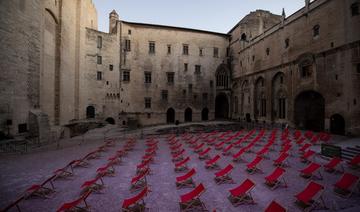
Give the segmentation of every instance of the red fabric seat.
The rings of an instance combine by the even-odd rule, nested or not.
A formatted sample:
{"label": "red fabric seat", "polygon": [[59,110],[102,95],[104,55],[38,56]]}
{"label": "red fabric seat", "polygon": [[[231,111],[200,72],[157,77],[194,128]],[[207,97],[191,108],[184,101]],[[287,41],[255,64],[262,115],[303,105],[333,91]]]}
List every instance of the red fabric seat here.
{"label": "red fabric seat", "polygon": [[306,151],[303,155],[302,157],[301,155],[301,161],[304,162],[310,162],[312,156],[314,156],[316,152],[311,150]]}
{"label": "red fabric seat", "polygon": [[245,152],[246,151],[246,147],[243,148],[238,151],[238,152],[233,155],[233,161],[236,162],[243,160],[241,157]]}
{"label": "red fabric seat", "polygon": [[194,176],[196,172],[196,171],[194,168],[190,170],[190,171],[183,175],[178,177],[176,177],[176,184],[177,188],[186,187],[195,187],[195,184],[193,180],[192,181],[192,176]]}
{"label": "red fabric seat", "polygon": [[184,159],[183,160],[176,163],[175,164],[175,171],[180,172],[178,171],[183,171],[188,169],[186,164],[187,164],[188,161],[190,161],[190,157],[188,157]]}
{"label": "red fabric seat", "polygon": [[230,176],[231,171],[232,173],[233,168],[234,168],[232,164],[227,165],[226,167],[219,171],[215,173],[215,182],[219,184],[227,182],[231,182],[232,183],[234,182]]}
{"label": "red fabric seat", "polygon": [[274,165],[277,166],[281,166],[285,165],[286,161],[289,156],[289,154],[285,152],[283,153],[275,160],[274,161]]}
{"label": "red fabric seat", "polygon": [[281,181],[281,179],[284,184],[286,188],[287,186],[285,179],[283,177],[285,170],[283,168],[277,167],[271,174],[265,177],[266,183],[268,185],[273,189],[275,189],[279,184],[280,186]]}
{"label": "red fabric seat", "polygon": [[[321,166],[321,165],[316,163],[312,163],[305,168],[301,170],[300,171],[300,175],[305,178],[310,178],[314,176],[317,171],[319,171],[319,169]],[[319,173],[318,179],[322,179],[322,176],[320,172]]]}
{"label": "red fabric seat", "polygon": [[217,155],[211,159],[207,161],[206,160],[205,168],[218,168],[217,161],[220,159],[220,155]]}
{"label": "red fabric seat", "polygon": [[211,148],[209,147],[207,148],[201,152],[199,154],[199,159],[205,159],[209,157],[208,154],[210,152]]}
{"label": "red fabric seat", "polygon": [[269,205],[265,210],[265,212],[285,212],[287,211],[286,208],[285,208],[275,201],[272,201]]}
{"label": "red fabric seat", "polygon": [[[79,209],[85,210],[89,208],[88,204],[87,204],[86,200],[91,193],[91,191],[87,191],[89,192],[84,193],[81,197],[71,202],[66,203],[61,206],[57,211],[57,212],[68,211],[69,211],[76,208]],[[80,206],[80,205],[83,201],[85,205],[86,206]]]}
{"label": "red fabric seat", "polygon": [[145,198],[149,191],[149,190],[147,186],[143,188],[143,190],[136,195],[130,198],[124,200],[122,205],[122,209],[126,209],[130,211],[129,209],[133,206],[137,205],[140,206],[145,207],[145,202],[140,203],[141,199],[143,202],[144,196]]}
{"label": "red fabric seat", "polygon": [[301,203],[307,205],[305,206],[309,207],[313,205],[317,202],[317,199],[321,198],[321,193],[324,189],[324,186],[321,185],[315,182],[311,181],[304,190],[299,193],[296,195],[295,196],[297,200]]}
{"label": "red fabric seat", "polygon": [[191,201],[197,198],[205,191],[205,186],[204,188],[203,184],[198,184],[200,185],[196,186],[193,190],[188,193],[184,194],[180,196],[180,202],[182,203],[186,203]]}
{"label": "red fabric seat", "polygon": [[236,188],[229,190],[230,194],[229,199],[232,204],[236,206],[237,206],[244,203],[254,203],[254,201],[251,195],[251,190],[255,187],[255,183],[252,181],[248,179],[246,179],[243,183],[236,187]]}
{"label": "red fabric seat", "polygon": [[223,141],[215,145],[215,149],[219,150],[222,149],[223,145],[224,147],[225,141]]}
{"label": "red fabric seat", "polygon": [[351,159],[348,163],[352,168],[358,168],[360,164],[360,154],[356,156]]}
{"label": "red fabric seat", "polygon": [[254,173],[256,171],[261,171],[260,167],[259,169],[260,162],[264,159],[262,158],[263,157],[257,156],[253,161],[248,164],[247,165],[247,171],[250,173]]}
{"label": "red fabric seat", "polygon": [[331,172],[337,169],[335,168],[340,165],[342,161],[341,158],[337,157],[332,158],[330,161],[328,161],[330,162],[324,165],[325,170]]}
{"label": "red fabric seat", "polygon": [[350,197],[352,194],[354,190],[358,185],[359,181],[359,177],[350,173],[344,173],[344,174],[339,181],[337,181],[334,185],[335,189],[333,190],[338,194],[339,194],[344,197]]}

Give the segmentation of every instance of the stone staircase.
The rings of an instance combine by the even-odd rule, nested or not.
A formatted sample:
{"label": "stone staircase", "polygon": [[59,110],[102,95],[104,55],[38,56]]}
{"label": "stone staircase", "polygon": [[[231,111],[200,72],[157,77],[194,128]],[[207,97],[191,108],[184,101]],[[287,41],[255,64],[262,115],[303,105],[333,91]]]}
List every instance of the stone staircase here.
{"label": "stone staircase", "polygon": [[353,157],[360,154],[360,146],[358,145],[353,146],[355,147],[347,147],[344,149],[342,149],[342,158],[347,161],[351,160]]}

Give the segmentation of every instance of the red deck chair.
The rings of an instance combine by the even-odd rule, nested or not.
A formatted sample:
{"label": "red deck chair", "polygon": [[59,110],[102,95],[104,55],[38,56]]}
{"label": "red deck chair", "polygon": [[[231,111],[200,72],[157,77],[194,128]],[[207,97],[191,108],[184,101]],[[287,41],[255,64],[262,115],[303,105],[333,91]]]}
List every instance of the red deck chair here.
{"label": "red deck chair", "polygon": [[225,143],[224,141],[221,142],[215,145],[215,149],[217,150],[221,150],[223,147]]}
{"label": "red deck chair", "polygon": [[56,175],[53,175],[40,184],[35,184],[28,188],[25,192],[24,197],[25,199],[36,196],[37,197],[46,198],[50,198],[49,194],[50,195],[55,192],[55,188],[53,182],[54,178],[55,180]]}
{"label": "red deck chair", "polygon": [[271,174],[265,177],[265,184],[269,186],[272,190],[276,189],[279,185],[283,184],[286,188],[287,186],[284,176],[283,178],[285,171],[283,168],[277,167]]}
{"label": "red deck chair", "polygon": [[230,175],[233,169],[234,168],[232,164],[229,164],[223,169],[215,173],[215,177],[214,179],[217,184],[228,183],[234,183],[234,182]]}
{"label": "red deck chair", "polygon": [[350,168],[357,169],[360,167],[360,154],[356,156],[353,156],[355,157],[351,159],[348,163],[350,167]]}
{"label": "red deck chair", "polygon": [[308,147],[309,149],[312,145],[308,143],[304,144],[299,150],[299,153],[302,154],[306,151],[308,150]]}
{"label": "red deck chair", "polygon": [[283,153],[275,160],[274,161],[273,165],[276,166],[282,167],[289,166],[287,159],[288,159],[289,155],[289,154],[285,152]]}
{"label": "red deck chair", "polygon": [[264,158],[269,158],[269,157],[265,155],[269,152],[269,148],[266,146],[263,147],[263,148],[259,150],[256,154],[257,154],[257,156]]}
{"label": "red deck chair", "polygon": [[301,137],[296,140],[296,144],[301,145],[306,139],[303,137]]}
{"label": "red deck chair", "polygon": [[243,148],[239,150],[236,154],[233,155],[233,161],[236,162],[245,161],[242,157],[242,156],[245,152],[246,151],[246,147],[243,147]]}
{"label": "red deck chair", "polygon": [[277,202],[274,199],[268,206],[265,210],[265,212],[285,212],[288,210],[285,208]]}
{"label": "red deck chair", "polygon": [[280,152],[290,152],[290,151],[292,147],[292,145],[291,144],[287,144],[285,145],[281,148]]}
{"label": "red deck chair", "polygon": [[115,165],[119,165],[121,162],[121,155],[120,157],[119,153],[116,153],[115,155],[108,158],[108,161]]}
{"label": "red deck chair", "polygon": [[[309,179],[314,177],[320,180],[324,179],[323,178],[321,174],[320,169],[321,165],[316,163],[312,163],[305,168],[301,170],[300,171],[300,176],[305,177],[303,178]],[[317,172],[317,176],[316,174]]]}
{"label": "red deck chair", "polygon": [[195,184],[192,178],[193,175],[195,175],[196,171],[194,168],[190,170],[190,171],[183,175],[178,177],[176,177],[176,184],[177,188],[188,187],[195,187]]}
{"label": "red deck chair", "polygon": [[173,156],[172,160],[173,162],[177,162],[183,159],[183,156],[185,152],[185,149],[182,149],[181,151],[176,154],[173,155],[172,158]]}
{"label": "red deck chair", "polygon": [[218,166],[217,162],[220,158],[220,155],[217,155],[211,159],[207,161],[206,160],[205,167],[207,169],[219,169],[219,164]]}
{"label": "red deck chair", "polygon": [[144,162],[146,161],[153,162],[154,160],[154,155],[145,155],[142,157],[142,161]]}
{"label": "red deck chair", "polygon": [[144,199],[150,190],[149,190],[147,186],[143,188],[143,190],[136,195],[130,198],[124,200],[122,206],[122,211],[127,212],[131,212],[146,211],[147,208],[146,207]]}
{"label": "red deck chair", "polygon": [[66,167],[59,169],[58,169],[53,173],[55,176],[53,180],[55,181],[57,179],[66,179],[74,175],[73,170],[72,170],[70,165],[67,165]]}
{"label": "red deck chair", "polygon": [[184,159],[183,160],[178,162],[178,163],[175,164],[175,170],[176,172],[180,172],[183,171],[188,170],[187,163],[189,160],[190,162],[190,157],[188,157]]}
{"label": "red deck chair", "polygon": [[295,196],[296,198],[296,202],[303,210],[310,211],[315,208],[319,205],[322,204],[324,208],[325,206],[322,196],[322,193],[325,187],[315,182],[311,181],[304,190],[296,195]]}
{"label": "red deck chair", "polygon": [[97,176],[97,177],[91,180],[84,182],[81,186],[82,192],[80,193],[85,193],[89,191],[95,192],[97,193],[101,193],[100,190],[104,188],[104,183],[101,176]]}
{"label": "red deck chair", "polygon": [[77,159],[79,160],[74,160],[69,163],[68,166],[69,164],[72,170],[77,167],[81,167],[85,168],[89,166],[89,163],[85,160],[81,159]]}
{"label": "red deck chair", "polygon": [[247,171],[251,174],[252,174],[258,171],[261,171],[260,164],[260,162],[264,159],[261,157],[257,156],[253,161],[248,164],[247,165]]}
{"label": "red deck chair", "polygon": [[194,148],[194,152],[196,152],[197,153],[202,151],[202,147],[206,144],[203,143],[201,143]]}
{"label": "red deck chair", "polygon": [[149,171],[149,175],[150,174],[150,170],[149,166],[150,162],[150,158],[149,160],[144,161],[143,160],[141,164],[137,165],[137,169],[136,173],[139,174],[146,171]]}
{"label": "red deck chair", "polygon": [[208,148],[199,153],[198,159],[199,158],[201,160],[209,159],[210,158],[209,153],[211,149],[209,146]]}
{"label": "red deck chair", "polygon": [[244,182],[237,187],[233,189],[229,190],[230,194],[228,198],[231,203],[236,207],[242,204],[247,203],[254,204],[254,202],[253,198],[251,194],[251,190],[255,187],[255,183],[252,181],[248,179],[247,178]]}
{"label": "red deck chair", "polygon": [[[79,198],[74,201],[63,204],[57,211],[57,212],[74,211],[89,211],[89,206],[86,201],[86,200],[91,193],[93,191],[89,191],[85,193]],[[82,204],[83,202],[83,206]]]}
{"label": "red deck chair", "polygon": [[335,193],[336,193],[345,198],[346,198],[350,197],[356,188],[358,188],[359,178],[358,176],[348,173],[344,173],[340,180],[335,183],[334,188]]}
{"label": "red deck chair", "polygon": [[115,176],[115,170],[113,166],[113,164],[110,160],[110,162],[107,162],[109,163],[105,165],[99,168],[98,168],[96,172],[98,176]]}
{"label": "red deck chair", "polygon": [[215,138],[207,140],[207,144],[211,146],[212,145],[214,145],[217,140],[218,139]]}
{"label": "red deck chair", "polygon": [[148,175],[149,171],[148,169],[143,172],[139,174],[132,178],[131,183],[131,185],[130,190],[133,191],[140,189],[141,189],[147,186],[147,180],[146,176]]}
{"label": "red deck chair", "polygon": [[311,150],[309,150],[305,152],[303,156],[300,157],[301,161],[301,162],[306,163],[312,162],[311,161],[313,157],[314,157],[316,152]]}
{"label": "red deck chair", "polygon": [[[325,171],[330,172],[338,171],[343,172],[344,172],[344,169],[342,165],[341,164],[342,161],[341,158],[337,157],[333,157],[327,164],[323,165]],[[340,167],[341,170],[338,170],[337,167]]]}
{"label": "red deck chair", "polygon": [[202,185],[204,184],[199,184],[199,185],[189,192],[180,196],[180,201],[179,203],[180,207],[180,211],[207,211],[205,204],[200,200],[200,197],[203,192],[205,192],[205,187]]}
{"label": "red deck chair", "polygon": [[222,155],[226,155],[224,156],[229,155],[231,154],[231,149],[232,149],[234,145],[233,144],[229,144],[228,146],[223,149],[222,154]]}
{"label": "red deck chair", "polygon": [[171,150],[174,151],[180,148],[181,146],[182,148],[182,144],[180,143],[179,143],[175,145],[170,147]]}

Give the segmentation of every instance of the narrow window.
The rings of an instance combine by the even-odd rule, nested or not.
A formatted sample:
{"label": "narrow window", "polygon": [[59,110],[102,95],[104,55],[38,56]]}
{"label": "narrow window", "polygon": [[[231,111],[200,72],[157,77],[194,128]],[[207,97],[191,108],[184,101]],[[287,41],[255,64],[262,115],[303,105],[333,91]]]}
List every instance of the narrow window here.
{"label": "narrow window", "polygon": [[201,74],[201,65],[195,65],[195,74]]}
{"label": "narrow window", "polygon": [[192,92],[193,85],[192,84],[188,84],[188,89],[189,93],[193,93]]}
{"label": "narrow window", "polygon": [[162,90],[161,95],[162,100],[163,100],[167,101],[168,99],[168,90]]}
{"label": "narrow window", "polygon": [[203,49],[201,47],[199,50],[199,56],[203,56]]}
{"label": "narrow window", "polygon": [[18,131],[19,133],[23,133],[28,131],[27,128],[27,124],[25,123],[21,124],[19,124],[18,127]]}
{"label": "narrow window", "polygon": [[174,82],[174,72],[168,72],[167,75],[167,81],[169,84],[173,84]]}
{"label": "narrow window", "polygon": [[149,43],[149,54],[155,54],[155,42],[151,41]]}
{"label": "narrow window", "polygon": [[184,98],[186,95],[186,89],[183,89],[182,92]]}
{"label": "narrow window", "polygon": [[109,70],[112,71],[113,71],[113,65],[111,63],[109,66]]}
{"label": "narrow window", "polygon": [[188,63],[184,63],[184,71],[188,71]]}
{"label": "narrow window", "polygon": [[132,31],[129,29],[128,31],[128,35],[131,35]]}
{"label": "narrow window", "polygon": [[285,49],[287,49],[289,47],[290,43],[290,41],[288,37],[286,40],[285,38]]}
{"label": "narrow window", "polygon": [[210,80],[210,88],[213,88],[214,82],[213,84],[213,80]]}
{"label": "narrow window", "polygon": [[188,55],[189,53],[189,45],[187,44],[183,44],[183,55]]}
{"label": "narrow window", "polygon": [[131,51],[131,41],[127,39],[126,41],[125,39],[125,51]]}
{"label": "narrow window", "polygon": [[152,81],[151,76],[152,78],[151,74],[152,76],[151,72],[146,72],[144,73],[145,79],[145,83],[151,83]]}
{"label": "narrow window", "polygon": [[283,84],[283,76],[280,76],[280,84]]}
{"label": "narrow window", "polygon": [[98,81],[102,80],[102,72],[98,71],[97,72],[97,80],[100,80]]}
{"label": "narrow window", "polygon": [[270,52],[270,48],[267,48],[266,51],[266,55],[269,56]]}
{"label": "narrow window", "polygon": [[219,49],[216,47],[214,47],[213,52],[213,57],[219,57]]}
{"label": "narrow window", "polygon": [[255,61],[255,55],[252,56],[252,61]]}
{"label": "narrow window", "polygon": [[356,16],[359,15],[359,4],[357,3],[353,3],[351,6],[351,12],[352,16]]}
{"label": "narrow window", "polygon": [[123,71],[123,81],[125,82],[129,82],[130,80],[130,71],[129,71],[125,70],[127,71]]}
{"label": "narrow window", "polygon": [[171,45],[167,45],[167,54],[171,54]]}
{"label": "narrow window", "polygon": [[102,56],[97,56],[97,64],[102,64]]}
{"label": "narrow window", "polygon": [[320,32],[320,26],[319,25],[315,25],[313,28],[313,37],[318,37]]}
{"label": "narrow window", "polygon": [[97,48],[101,49],[102,47],[102,38],[103,37],[99,36],[97,38]]}
{"label": "narrow window", "polygon": [[311,77],[312,73],[312,65],[306,65],[308,66],[303,66],[301,69],[301,74],[302,78],[306,78]]}
{"label": "narrow window", "polygon": [[145,102],[145,108],[151,108],[151,98],[150,97],[146,97],[144,98]]}

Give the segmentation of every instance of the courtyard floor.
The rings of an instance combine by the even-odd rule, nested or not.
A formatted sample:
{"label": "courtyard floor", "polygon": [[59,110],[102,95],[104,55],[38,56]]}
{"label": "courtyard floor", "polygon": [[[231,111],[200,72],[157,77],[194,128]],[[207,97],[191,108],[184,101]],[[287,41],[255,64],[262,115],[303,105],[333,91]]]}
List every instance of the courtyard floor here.
{"label": "courtyard floor", "polygon": [[[32,185],[40,183],[52,175],[55,170],[63,167],[71,161],[82,157],[103,144],[105,131],[107,138],[116,138],[116,145],[103,152],[99,159],[90,160],[90,167],[74,169],[75,175],[69,179],[54,181],[56,191],[49,199],[33,198],[22,201],[19,205],[22,211],[56,211],[63,203],[75,200],[80,196],[81,186],[85,181],[95,178],[97,169],[107,163],[107,159],[123,147],[127,137],[138,136],[135,148],[122,158],[121,164],[115,166],[115,177],[103,177],[105,187],[100,194],[92,193],[86,201],[91,207],[91,211],[120,211],[123,200],[134,195],[129,189],[131,178],[136,175],[136,166],[140,163],[146,148],[145,142],[146,136],[142,139],[140,134],[153,132],[163,127],[154,127],[135,134],[125,134],[117,128],[108,126],[107,127],[90,131],[83,136],[76,137],[62,142],[61,149],[51,148],[21,155],[16,154],[0,154],[0,209],[7,206]],[[189,168],[195,168],[197,172],[193,178],[196,184],[203,183],[206,189],[200,198],[204,203],[209,211],[259,211],[263,211],[272,200],[276,200],[290,211],[300,211],[296,204],[294,195],[300,192],[305,188],[309,181],[299,176],[299,171],[308,165],[301,163],[297,151],[293,151],[293,156],[289,158],[290,167],[286,168],[285,177],[288,187],[280,187],[271,191],[264,183],[264,177],[271,173],[275,168],[272,163],[279,155],[280,145],[275,145],[275,150],[266,155],[271,159],[264,160],[261,164],[263,173],[249,174],[246,170],[246,164],[254,159],[256,153],[246,153],[244,158],[248,162],[232,163],[232,156],[223,156],[220,151],[211,146],[211,157],[219,154],[221,158],[219,164],[222,169],[231,162],[235,167],[231,175],[236,184],[227,184],[217,185],[214,180],[214,173],[218,170],[209,170],[204,167],[205,161],[198,159],[198,155],[188,145],[184,144],[185,154],[191,158],[188,164]],[[150,165],[152,173],[147,178],[151,191],[145,199],[146,207],[151,211],[179,211],[179,204],[180,196],[192,190],[192,188],[186,188],[176,189],[175,178],[185,173],[175,173],[169,145],[164,135],[160,135],[155,138],[159,141],[154,163]],[[325,187],[324,200],[328,209],[321,209],[316,211],[360,211],[360,195],[358,189],[350,199],[344,199],[333,193],[333,184],[343,175],[339,173],[329,173],[322,171],[323,180],[314,180]],[[236,187],[248,178],[257,183],[252,192],[256,204],[246,204],[235,207],[228,201],[229,190]],[[314,159],[319,164],[326,164],[328,161],[319,156]],[[360,172],[349,169],[345,166],[345,171],[359,176]],[[280,135],[282,131],[278,130],[275,143],[280,144]],[[266,141],[272,130],[266,130],[264,137]],[[261,146],[252,147],[255,152],[262,148],[265,142]],[[232,149],[233,154],[240,149]],[[248,131],[244,131],[241,135],[245,135]]]}

